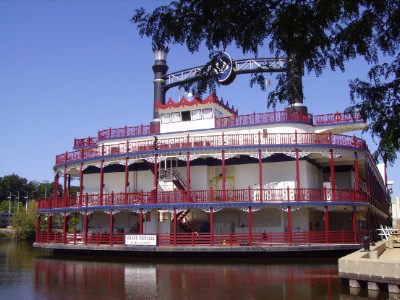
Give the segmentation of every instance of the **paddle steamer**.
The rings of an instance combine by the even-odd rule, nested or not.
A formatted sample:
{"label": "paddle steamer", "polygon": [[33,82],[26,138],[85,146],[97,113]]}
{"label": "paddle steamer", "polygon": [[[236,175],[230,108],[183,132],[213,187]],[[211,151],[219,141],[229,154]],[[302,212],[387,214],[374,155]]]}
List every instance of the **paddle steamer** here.
{"label": "paddle steamer", "polygon": [[[126,250],[146,246],[165,249],[206,247],[213,249],[245,246],[250,252],[254,247],[284,245],[358,245],[365,234],[370,234],[371,229],[388,222],[388,194],[384,176],[376,165],[364,140],[346,133],[364,129],[366,124],[358,113],[333,113],[321,115],[312,115],[302,103],[295,103],[283,111],[262,112],[243,115],[215,94],[202,98],[181,97],[180,101],[165,100],[166,87],[175,85],[174,76],[167,76],[166,51],[155,51],[154,112],[149,124],[101,130],[94,137],[75,139],[73,151],[57,155],[54,168],[54,197],[39,200],[35,246],[56,249],[62,247],[85,249],[85,247],[115,250],[120,246]],[[79,191],[75,196],[71,192],[71,179],[79,179]],[[52,220],[56,215],[63,220],[63,228],[54,229]]]}

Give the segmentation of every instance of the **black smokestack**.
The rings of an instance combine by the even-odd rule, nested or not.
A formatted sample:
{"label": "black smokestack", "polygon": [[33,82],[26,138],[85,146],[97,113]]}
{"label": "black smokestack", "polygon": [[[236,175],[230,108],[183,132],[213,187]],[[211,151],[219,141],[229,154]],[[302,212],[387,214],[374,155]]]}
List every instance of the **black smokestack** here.
{"label": "black smokestack", "polygon": [[159,119],[159,114],[156,110],[156,105],[157,103],[161,104],[165,104],[165,96],[166,92],[164,88],[166,84],[165,75],[167,74],[168,68],[166,61],[166,58],[169,51],[169,47],[162,47],[158,48],[153,48],[153,52],[155,57],[155,62],[152,67],[154,74],[154,82],[153,80],[154,86],[154,110],[153,119]]}

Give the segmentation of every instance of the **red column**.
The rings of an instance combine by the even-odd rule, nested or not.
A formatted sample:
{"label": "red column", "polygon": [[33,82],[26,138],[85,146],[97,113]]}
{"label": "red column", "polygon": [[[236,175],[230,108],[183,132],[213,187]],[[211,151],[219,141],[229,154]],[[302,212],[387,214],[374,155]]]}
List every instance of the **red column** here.
{"label": "red column", "polygon": [[103,200],[104,178],[104,160],[101,160],[100,167],[100,206],[104,205],[103,204]]}
{"label": "red column", "polygon": [[67,173],[66,168],[67,168],[65,165],[64,170],[63,187],[63,195],[64,207],[67,207]]}
{"label": "red column", "polygon": [[222,150],[222,155],[221,159],[222,163],[222,183],[223,197],[223,201],[226,201],[226,181],[225,158],[225,150]]}
{"label": "red column", "polygon": [[87,244],[88,236],[88,216],[87,211],[85,211],[84,216],[84,243]]}
{"label": "red column", "polygon": [[259,167],[259,179],[260,195],[260,202],[264,201],[263,200],[263,196],[262,192],[263,188],[263,184],[262,169],[262,156],[261,149],[258,149],[258,153]]}
{"label": "red column", "polygon": [[359,172],[359,167],[358,154],[359,153],[355,152],[354,153],[355,162],[354,160],[355,176],[355,187],[356,191],[359,191],[360,189]]}
{"label": "red column", "polygon": [[300,200],[300,190],[301,186],[300,179],[300,174],[299,157],[299,151],[296,147],[295,155],[296,153],[296,200]]}
{"label": "red column", "polygon": [[210,246],[213,246],[214,244],[214,214],[213,209],[214,208],[210,207]]}
{"label": "red column", "polygon": [[82,205],[83,189],[83,163],[81,163],[80,166],[80,178],[79,195],[79,201],[81,207]]}
{"label": "red column", "polygon": [[40,231],[41,215],[39,214],[36,220],[36,242],[38,242],[38,240],[40,232]]}
{"label": "red column", "polygon": [[325,222],[324,220],[325,231],[326,243],[329,243],[329,215],[328,206],[325,206],[324,218]]}
{"label": "red column", "polygon": [[292,215],[291,206],[288,206],[287,218],[288,226],[288,241],[291,245],[292,241]]}
{"label": "red column", "polygon": [[335,177],[334,164],[333,149],[330,149],[330,168],[331,186],[332,192],[331,190],[332,196],[332,200],[335,201],[336,199],[336,190]]}
{"label": "red column", "polygon": [[129,159],[130,158],[126,157],[125,162],[125,185],[124,190],[125,194],[124,196],[125,204],[127,204],[128,193],[129,181]]}
{"label": "red column", "polygon": [[357,219],[356,210],[356,206],[354,206],[353,209],[353,216],[352,220],[353,222],[352,226],[353,224],[354,239],[354,243],[357,243]]}
{"label": "red column", "polygon": [[109,223],[109,239],[110,241],[109,242],[111,247],[113,245],[112,241],[113,233],[113,210],[110,210]]}
{"label": "red column", "polygon": [[176,208],[174,208],[173,213],[173,242],[174,246],[178,245],[177,244],[177,215]]}
{"label": "red column", "polygon": [[186,182],[187,187],[186,188],[187,192],[189,192],[191,188],[191,186],[190,181],[191,183],[190,176],[190,153],[189,150],[186,154],[186,180],[187,184]]}
{"label": "red column", "polygon": [[252,224],[252,208],[253,207],[249,206],[248,217],[248,226],[249,242],[250,247],[252,244],[253,237],[252,236],[253,227]]}
{"label": "red column", "polygon": [[144,209],[140,208],[139,213],[139,233],[142,234],[143,234],[143,210]]}

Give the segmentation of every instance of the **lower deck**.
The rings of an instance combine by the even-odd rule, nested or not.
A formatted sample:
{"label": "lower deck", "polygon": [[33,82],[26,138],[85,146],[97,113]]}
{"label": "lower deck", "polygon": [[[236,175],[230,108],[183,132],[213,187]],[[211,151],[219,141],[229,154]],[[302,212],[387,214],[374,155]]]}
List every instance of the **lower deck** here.
{"label": "lower deck", "polygon": [[[250,246],[244,239],[240,245],[235,238],[227,236],[218,236],[210,245],[211,240],[203,235],[196,237],[193,235],[185,240],[187,244],[172,245],[173,241],[170,236],[160,235],[158,240],[160,244],[156,246],[135,246],[123,244],[124,237],[120,235],[103,236],[97,235],[95,241],[92,236],[85,245],[82,235],[68,235],[65,242],[62,235],[59,235],[54,242],[43,242],[42,239],[48,238],[47,234],[40,235],[33,246],[48,249],[60,254],[95,255],[137,256],[152,257],[220,257],[229,258],[286,257],[297,255],[312,257],[338,256],[347,254],[355,250],[360,249],[360,244],[351,242],[345,243],[338,242],[345,236],[351,233],[332,233],[330,234],[332,242],[336,239],[337,243],[308,243],[300,240],[296,237],[294,237],[293,243],[283,242],[284,237],[279,237],[275,236],[275,243],[273,238],[269,241],[264,240],[260,237],[255,236]],[[281,238],[282,243],[278,242]]]}
{"label": "lower deck", "polygon": [[[348,249],[358,249],[363,237],[368,233],[368,224],[373,224],[376,218],[367,206],[342,205],[334,206],[292,206],[283,204],[279,206],[269,207],[253,207],[249,206],[217,208],[211,206],[200,208],[191,207],[163,209],[147,208],[118,210],[114,209],[90,211],[84,209],[79,212],[73,211],[39,215],[36,236],[36,246],[53,249],[98,250],[117,251],[145,251],[158,252],[171,251],[175,252],[188,251],[200,252],[204,251],[219,252],[231,249],[227,252],[238,252],[278,251],[295,251],[320,247],[328,249],[332,247],[344,247]],[[130,244],[129,239],[136,239],[142,242]],[[146,244],[146,238],[154,241]]]}
{"label": "lower deck", "polygon": [[[187,247],[194,247],[198,248],[207,247],[224,247],[222,248],[233,247],[253,246],[260,247],[294,247],[304,246],[308,247],[316,245],[322,246],[323,245],[327,246],[340,244],[341,245],[346,244],[350,245],[355,244],[360,245],[362,238],[366,233],[366,231],[355,232],[342,230],[343,231],[313,232],[309,231],[305,232],[281,233],[264,232],[251,234],[245,233],[236,234],[231,232],[214,234],[206,233],[183,233],[171,234],[165,233],[145,234],[143,236],[154,236],[156,240],[156,247],[164,246]],[[125,245],[126,236],[131,235],[143,235],[143,234],[117,233],[69,233],[65,234],[60,232],[57,233],[39,232],[36,237],[36,245],[50,244],[54,245],[49,248],[57,248],[57,244],[61,245],[78,246],[114,246]]]}

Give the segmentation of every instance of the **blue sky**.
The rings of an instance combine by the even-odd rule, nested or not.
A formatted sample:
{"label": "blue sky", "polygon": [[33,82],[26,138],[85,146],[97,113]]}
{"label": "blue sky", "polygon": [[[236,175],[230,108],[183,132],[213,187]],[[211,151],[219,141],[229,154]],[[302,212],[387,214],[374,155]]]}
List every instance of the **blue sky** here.
{"label": "blue sky", "polygon": [[[56,1],[44,0],[38,1],[0,0],[0,119],[2,148],[0,146],[0,177],[14,173],[31,181],[53,180],[53,167],[56,155],[72,150],[74,137],[80,138],[97,135],[99,130],[144,124],[151,122],[153,105],[152,65],[154,61],[150,40],[139,36],[135,25],[130,22],[136,8],[143,6],[150,10],[169,1],[150,0],[122,1]],[[305,102],[311,114],[332,113],[343,110],[350,105],[348,81],[356,77],[365,79],[369,67],[362,59],[348,63],[346,72],[325,70],[322,76],[306,75],[304,79]],[[239,114],[267,111],[266,104],[267,93],[260,91],[258,87],[249,88],[249,75],[242,75],[237,77],[234,83],[218,90],[218,95],[239,109]],[[172,46],[167,60],[170,72],[201,65],[208,60],[208,50],[202,49],[193,55],[183,46]],[[388,168],[388,179],[395,181],[395,195],[400,196],[400,170],[398,161],[394,166]],[[235,59],[248,58],[233,46],[226,50]],[[167,98],[177,99],[183,93],[176,88],[168,91]],[[372,152],[376,147],[368,133],[355,133],[369,142]],[[265,49],[260,52],[259,57],[271,57],[270,53]],[[272,86],[275,80],[271,77]]]}

